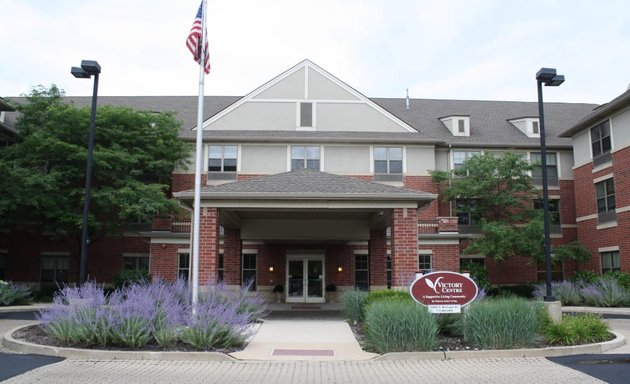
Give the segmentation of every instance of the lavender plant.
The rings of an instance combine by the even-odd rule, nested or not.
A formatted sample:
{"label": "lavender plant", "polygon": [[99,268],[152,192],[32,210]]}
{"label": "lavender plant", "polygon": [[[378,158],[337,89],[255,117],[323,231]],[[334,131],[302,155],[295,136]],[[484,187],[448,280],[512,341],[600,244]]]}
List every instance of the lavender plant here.
{"label": "lavender plant", "polygon": [[617,280],[605,277],[599,277],[595,283],[584,285],[580,292],[586,304],[601,307],[615,307],[619,306],[630,305],[630,293],[619,284]]}
{"label": "lavender plant", "polygon": [[227,303],[210,298],[203,301],[195,307],[195,313],[189,317],[187,327],[182,330],[181,337],[183,342],[190,345],[194,348],[200,350],[206,350],[216,348],[230,348],[242,345],[247,335],[247,330],[249,322],[249,314],[245,313],[238,313],[237,309]]}
{"label": "lavender plant", "polygon": [[[563,305],[578,305],[582,303],[583,299],[580,293],[580,286],[576,283],[572,281],[561,281],[557,282],[552,282],[552,294],[561,301]],[[533,296],[538,299],[543,299],[546,294],[546,284],[539,284],[534,287]]]}

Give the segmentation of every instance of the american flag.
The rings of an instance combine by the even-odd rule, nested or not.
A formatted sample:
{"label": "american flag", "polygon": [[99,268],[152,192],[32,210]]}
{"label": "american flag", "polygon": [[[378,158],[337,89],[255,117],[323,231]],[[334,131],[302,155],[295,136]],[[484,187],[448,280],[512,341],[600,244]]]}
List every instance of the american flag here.
{"label": "american flag", "polygon": [[[192,54],[195,61],[200,63],[202,53],[201,49],[202,39],[201,33],[202,27],[202,14],[203,0],[197,13],[188,37],[186,41],[186,45]],[[206,41],[204,49],[205,53],[204,70],[205,74],[209,74],[210,70],[210,65],[208,48],[207,35],[206,31]]]}

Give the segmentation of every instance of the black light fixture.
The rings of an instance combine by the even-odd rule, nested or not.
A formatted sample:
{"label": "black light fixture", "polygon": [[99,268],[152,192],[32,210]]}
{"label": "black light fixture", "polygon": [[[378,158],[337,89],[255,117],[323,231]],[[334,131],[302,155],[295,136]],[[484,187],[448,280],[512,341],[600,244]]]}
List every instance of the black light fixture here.
{"label": "black light fixture", "polygon": [[548,190],[547,169],[545,132],[543,99],[542,90],[542,83],[546,86],[558,86],[564,82],[564,75],[556,75],[556,69],[552,68],[541,68],[536,74],[538,97],[539,120],[540,134],[541,159],[542,175],[543,197],[544,233],[544,252],[546,271],[546,294],[543,300],[550,302],[556,300],[552,293],[551,280],[552,280],[551,267],[550,223]]}
{"label": "black light fixture", "polygon": [[97,101],[98,85],[98,81],[101,68],[97,61],[91,60],[82,60],[81,67],[72,67],[71,70],[72,75],[77,78],[89,78],[94,76],[94,81],[88,141],[87,159],[85,183],[84,202],[83,210],[82,229],[81,254],[80,259],[79,282],[82,285],[87,279],[87,248],[89,240],[88,226],[89,216],[90,195],[93,163],[93,153],[95,133],[95,121]]}

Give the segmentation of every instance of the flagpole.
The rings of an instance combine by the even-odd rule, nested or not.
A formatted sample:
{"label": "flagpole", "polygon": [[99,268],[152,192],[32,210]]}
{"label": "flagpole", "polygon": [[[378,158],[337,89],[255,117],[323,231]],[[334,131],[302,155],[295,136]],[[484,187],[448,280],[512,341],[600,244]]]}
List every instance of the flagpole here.
{"label": "flagpole", "polygon": [[193,223],[192,265],[192,297],[193,311],[198,302],[199,290],[199,254],[200,232],[200,206],[201,176],[203,160],[203,120],[204,98],[205,60],[207,53],[205,49],[206,43],[206,0],[202,0],[202,5],[201,54],[199,64],[199,81],[198,104],[196,147],[195,174],[194,204]]}

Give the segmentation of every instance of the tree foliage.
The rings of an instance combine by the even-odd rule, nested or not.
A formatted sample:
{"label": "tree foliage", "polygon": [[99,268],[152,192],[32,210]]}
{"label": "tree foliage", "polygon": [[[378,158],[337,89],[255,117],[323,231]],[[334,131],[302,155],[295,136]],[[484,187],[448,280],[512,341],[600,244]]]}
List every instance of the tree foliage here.
{"label": "tree foliage", "polygon": [[511,152],[499,155],[487,154],[474,156],[466,160],[461,167],[450,173],[442,171],[432,171],[433,182],[447,185],[442,192],[446,200],[460,200],[459,209],[480,218],[482,237],[471,241],[465,252],[484,255],[500,262],[516,255],[530,256],[536,259],[543,255],[543,220],[531,207],[531,200],[539,194],[531,183],[530,171],[534,168],[530,163]]}
{"label": "tree foliage", "polygon": [[[20,137],[18,143],[0,150],[0,219],[0,225],[42,226],[45,231],[60,236],[67,236],[81,231],[90,108],[79,108],[63,99],[63,92],[54,85],[49,88],[37,87],[26,97],[26,103],[15,105],[20,113],[16,125]],[[154,214],[171,212],[177,206],[167,196],[172,171],[176,165],[183,165],[188,155],[187,146],[177,138],[179,124],[172,114],[140,111],[125,107],[101,106],[97,109],[89,232],[94,235],[117,232],[123,222],[148,222]]]}
{"label": "tree foliage", "polygon": [[568,260],[575,261],[578,265],[584,262],[589,261],[592,257],[591,253],[584,245],[577,241],[572,242],[567,244],[560,245],[555,247],[553,251],[556,259],[563,260]]}

